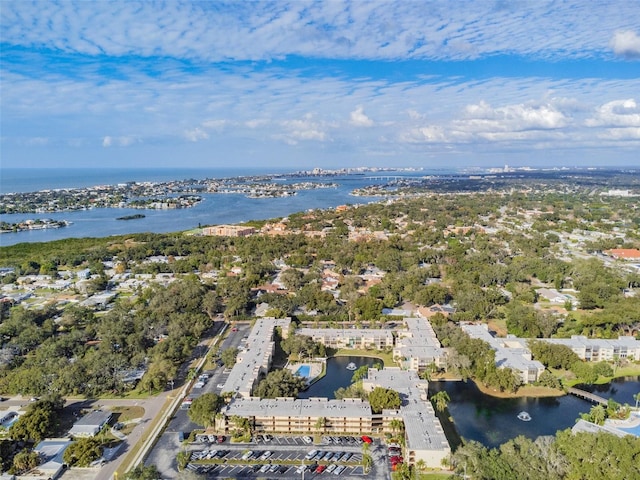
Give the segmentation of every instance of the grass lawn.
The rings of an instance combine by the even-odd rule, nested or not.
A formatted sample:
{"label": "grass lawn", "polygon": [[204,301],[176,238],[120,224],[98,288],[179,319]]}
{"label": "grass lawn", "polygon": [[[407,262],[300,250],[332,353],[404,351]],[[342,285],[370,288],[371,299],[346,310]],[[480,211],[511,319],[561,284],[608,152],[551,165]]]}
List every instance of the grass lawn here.
{"label": "grass lawn", "polygon": [[375,350],[357,349],[339,349],[333,356],[361,356],[374,358],[378,358],[382,360],[385,366],[395,366],[393,359],[392,353],[386,353],[382,351]]}
{"label": "grass lawn", "polygon": [[142,418],[144,414],[144,408],[140,406],[116,406],[110,409],[113,412],[113,416],[116,420],[116,422],[125,422],[139,418]]}

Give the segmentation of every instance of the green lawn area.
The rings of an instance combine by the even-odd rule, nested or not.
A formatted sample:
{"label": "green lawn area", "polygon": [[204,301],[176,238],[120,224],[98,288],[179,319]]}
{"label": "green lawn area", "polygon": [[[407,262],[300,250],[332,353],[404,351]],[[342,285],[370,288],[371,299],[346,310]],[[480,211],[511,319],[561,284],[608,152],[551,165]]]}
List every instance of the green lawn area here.
{"label": "green lawn area", "polygon": [[382,360],[385,366],[395,366],[393,359],[392,353],[386,353],[382,351],[375,350],[357,349],[339,349],[333,356],[361,356],[374,358],[378,358]]}

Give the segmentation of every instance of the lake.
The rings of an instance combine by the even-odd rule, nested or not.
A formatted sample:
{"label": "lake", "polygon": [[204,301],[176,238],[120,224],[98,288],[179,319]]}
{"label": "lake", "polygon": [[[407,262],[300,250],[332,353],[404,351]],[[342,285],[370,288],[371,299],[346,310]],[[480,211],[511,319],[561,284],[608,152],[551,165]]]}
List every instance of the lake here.
{"label": "lake", "polygon": [[297,398],[325,397],[331,399],[335,398],[334,392],[340,388],[349,386],[354,372],[346,368],[349,363],[353,362],[357,368],[365,365],[372,368],[375,363],[381,364],[382,360],[376,358],[357,356],[339,356],[327,359],[327,366],[326,375],[307,389],[299,394]]}
{"label": "lake", "polygon": [[[542,435],[555,435],[556,431],[572,427],[581,414],[589,412],[592,406],[590,402],[571,395],[559,397],[535,398],[528,397],[508,399],[496,398],[481,392],[473,382],[452,381],[434,382],[429,383],[430,396],[442,390],[446,391],[451,399],[448,409],[459,435],[465,439],[478,441],[488,447],[495,447],[521,434],[532,439]],[[617,403],[635,405],[633,394],[640,392],[640,377],[619,378],[606,385],[579,387],[593,392],[605,398],[613,398]],[[520,411],[527,411],[533,419],[528,422],[521,421],[516,417]]]}

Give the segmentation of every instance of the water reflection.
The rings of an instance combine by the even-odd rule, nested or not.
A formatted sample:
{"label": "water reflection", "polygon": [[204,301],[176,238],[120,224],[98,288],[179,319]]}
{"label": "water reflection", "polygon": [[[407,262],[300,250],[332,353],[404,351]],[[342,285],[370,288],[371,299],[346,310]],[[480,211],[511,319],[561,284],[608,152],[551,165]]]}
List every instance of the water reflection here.
{"label": "water reflection", "polygon": [[381,360],[376,358],[356,356],[341,356],[328,359],[326,375],[320,380],[312,385],[306,391],[299,393],[298,398],[323,397],[331,399],[335,398],[334,393],[339,388],[348,387],[351,383],[351,379],[354,373],[346,368],[349,363],[354,362],[357,368],[366,365],[372,368],[374,364],[382,364]]}
{"label": "water reflection", "polygon": [[[555,435],[556,431],[572,427],[581,414],[589,411],[592,405],[588,401],[569,395],[558,397],[532,398],[530,397],[503,399],[483,394],[472,382],[448,382],[430,382],[429,391],[431,396],[441,390],[446,390],[450,397],[449,411],[459,435],[465,439],[478,441],[489,447],[495,447],[521,434],[532,439],[542,435]],[[640,377],[628,377],[624,379],[616,379],[612,384],[584,387],[586,390],[593,391],[606,398],[612,398],[618,402],[634,405],[633,394],[640,391]],[[520,411],[527,411],[533,419],[528,422],[520,421],[517,416]]]}

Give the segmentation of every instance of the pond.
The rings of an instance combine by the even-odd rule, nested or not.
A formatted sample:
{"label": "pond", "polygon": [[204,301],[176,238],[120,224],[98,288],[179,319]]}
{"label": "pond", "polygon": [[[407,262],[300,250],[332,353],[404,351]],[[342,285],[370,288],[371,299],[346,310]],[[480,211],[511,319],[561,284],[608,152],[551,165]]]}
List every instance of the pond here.
{"label": "pond", "polygon": [[327,361],[326,375],[307,389],[299,394],[297,398],[325,397],[331,399],[335,398],[334,392],[342,387],[348,387],[351,383],[351,379],[355,371],[346,368],[350,363],[354,363],[357,368],[365,365],[371,367],[375,364],[381,364],[382,360],[370,357],[354,356],[339,356],[330,358]]}
{"label": "pond", "polygon": [[[465,439],[478,441],[488,447],[495,447],[521,434],[532,439],[542,435],[555,435],[556,431],[572,427],[581,414],[589,412],[592,406],[590,402],[571,395],[559,397],[534,398],[528,397],[507,399],[492,397],[481,392],[472,382],[446,381],[442,382],[430,382],[429,389],[430,396],[442,390],[446,391],[451,399],[448,409],[459,435]],[[612,384],[584,387],[605,398],[611,398],[620,403],[634,405],[633,394],[640,392],[640,377],[628,377],[624,379],[616,379]],[[531,421],[522,421],[518,419],[518,414],[524,410],[531,416]]]}

